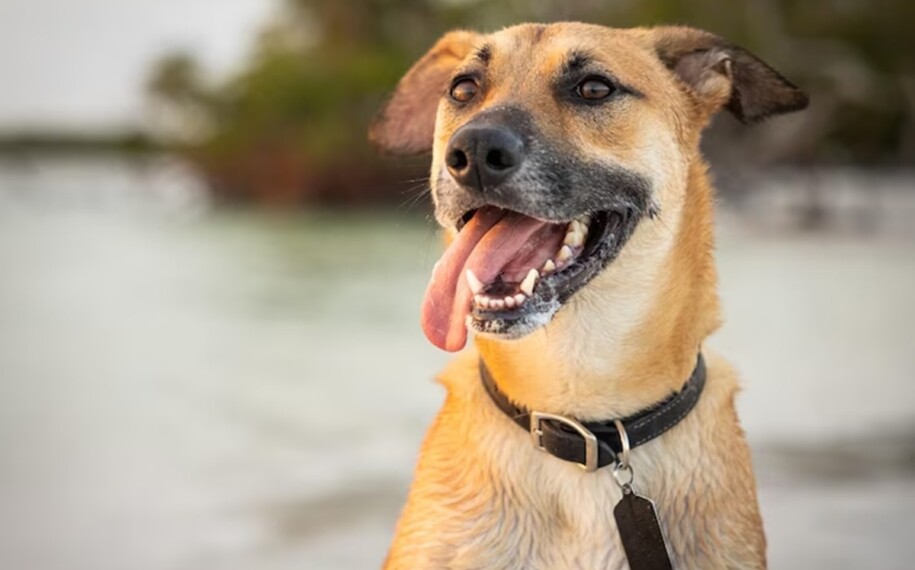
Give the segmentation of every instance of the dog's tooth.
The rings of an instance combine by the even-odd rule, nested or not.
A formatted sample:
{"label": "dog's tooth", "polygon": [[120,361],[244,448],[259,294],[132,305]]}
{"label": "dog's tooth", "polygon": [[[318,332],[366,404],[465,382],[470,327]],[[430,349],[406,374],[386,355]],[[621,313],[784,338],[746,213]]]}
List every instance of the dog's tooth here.
{"label": "dog's tooth", "polygon": [[555,270],[556,266],[553,260],[552,259],[548,259],[544,264],[543,268],[542,269],[543,273],[549,273]]}
{"label": "dog's tooth", "polygon": [[505,304],[504,300],[500,300],[499,299],[495,300],[492,300],[490,304],[492,308],[497,310],[501,310],[505,308]]}
{"label": "dog's tooth", "polygon": [[564,244],[570,246],[574,247],[578,247],[582,245],[584,241],[584,238],[582,233],[578,231],[567,233],[564,240]]}
{"label": "dog's tooth", "polygon": [[514,300],[516,305],[519,306],[528,298],[523,294],[519,293],[514,296]]}
{"label": "dog's tooth", "polygon": [[532,295],[534,287],[536,284],[540,276],[538,271],[535,269],[531,269],[520,285],[521,291],[528,295]]}
{"label": "dog's tooth", "polygon": [[466,278],[471,290],[472,294],[479,294],[482,290],[484,286],[482,282],[478,279],[471,269],[467,269],[466,274]]}
{"label": "dog's tooth", "polygon": [[482,306],[483,296],[478,294],[473,297],[473,301],[475,306]]}
{"label": "dog's tooth", "polygon": [[578,220],[573,220],[569,225],[565,236],[564,237],[564,243],[573,247],[580,246],[584,239],[584,235],[587,230]]}
{"label": "dog's tooth", "polygon": [[510,296],[506,296],[504,299],[504,303],[507,308],[514,308],[516,303],[514,297]]}
{"label": "dog's tooth", "polygon": [[557,255],[557,261],[562,262],[567,261],[573,257],[573,252],[571,248],[567,245],[563,245],[559,251]]}

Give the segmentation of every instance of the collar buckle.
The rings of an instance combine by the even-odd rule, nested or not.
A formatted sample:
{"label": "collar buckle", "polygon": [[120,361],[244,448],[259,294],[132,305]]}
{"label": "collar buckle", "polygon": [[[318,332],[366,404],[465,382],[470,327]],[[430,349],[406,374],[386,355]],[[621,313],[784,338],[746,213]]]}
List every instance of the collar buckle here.
{"label": "collar buckle", "polygon": [[530,433],[533,441],[534,447],[541,451],[549,453],[548,449],[544,446],[542,440],[543,436],[542,421],[547,420],[558,422],[574,429],[582,438],[585,445],[585,463],[575,463],[586,472],[595,472],[598,466],[598,441],[596,436],[580,422],[574,419],[559,415],[542,412],[532,411],[530,415]]}

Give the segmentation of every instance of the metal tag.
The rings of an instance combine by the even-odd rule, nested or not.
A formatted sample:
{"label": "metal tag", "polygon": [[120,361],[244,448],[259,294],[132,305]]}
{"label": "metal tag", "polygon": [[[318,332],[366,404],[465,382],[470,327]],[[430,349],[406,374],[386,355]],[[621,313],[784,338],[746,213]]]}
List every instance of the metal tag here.
{"label": "metal tag", "polygon": [[673,570],[665,538],[652,500],[638,495],[631,491],[624,493],[622,499],[614,508],[614,515],[622,542],[631,570]]}

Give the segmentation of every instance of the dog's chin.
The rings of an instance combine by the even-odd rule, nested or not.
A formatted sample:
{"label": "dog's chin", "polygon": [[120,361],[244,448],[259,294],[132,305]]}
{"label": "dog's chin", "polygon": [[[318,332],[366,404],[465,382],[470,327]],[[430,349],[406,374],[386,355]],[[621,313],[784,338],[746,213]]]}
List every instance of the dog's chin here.
{"label": "dog's chin", "polygon": [[467,326],[480,336],[498,340],[517,340],[549,324],[557,313],[617,258],[638,224],[640,217],[635,210],[606,211],[595,214],[591,232],[580,253],[559,270],[542,277],[530,296],[524,303],[514,307],[497,309],[474,306],[467,318]]}

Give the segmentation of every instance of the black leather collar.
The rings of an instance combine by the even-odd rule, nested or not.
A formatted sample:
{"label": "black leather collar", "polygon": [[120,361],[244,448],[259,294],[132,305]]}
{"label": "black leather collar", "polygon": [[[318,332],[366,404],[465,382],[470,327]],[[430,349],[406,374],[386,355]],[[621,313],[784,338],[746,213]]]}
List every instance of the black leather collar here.
{"label": "black leather collar", "polygon": [[573,418],[531,411],[515,405],[499,390],[484,363],[480,359],[480,371],[484,387],[497,407],[520,427],[531,433],[535,445],[559,459],[578,464],[589,471],[617,463],[617,454],[623,453],[623,445],[620,433],[616,426],[616,421],[621,421],[631,449],[658,437],[679,423],[694,407],[701,395],[706,379],[706,369],[704,359],[700,351],[693,372],[681,391],[652,407],[627,418],[594,422],[581,422]]}

